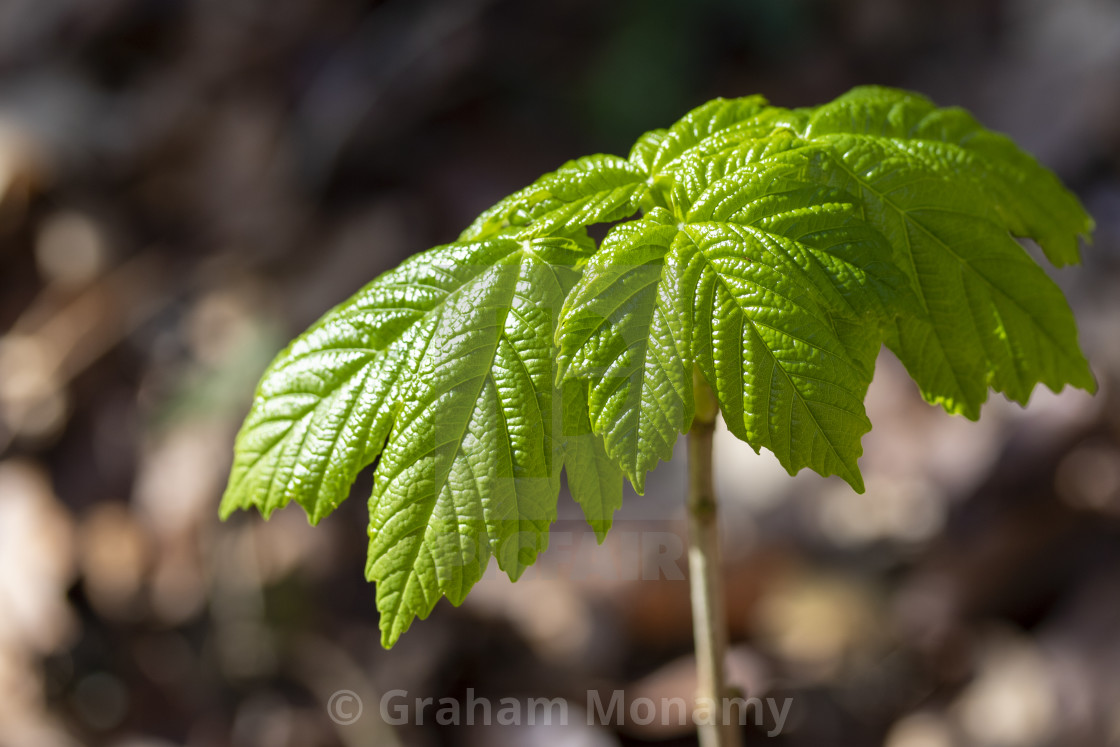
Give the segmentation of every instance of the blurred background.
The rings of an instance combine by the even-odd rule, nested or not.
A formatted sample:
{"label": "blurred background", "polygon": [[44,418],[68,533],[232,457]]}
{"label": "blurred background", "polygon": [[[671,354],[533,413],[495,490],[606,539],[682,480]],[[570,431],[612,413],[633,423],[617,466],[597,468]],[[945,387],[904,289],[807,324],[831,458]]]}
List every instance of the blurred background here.
{"label": "blurred background", "polygon": [[[816,105],[862,82],[903,86],[972,110],[989,126],[1009,133],[1077,190],[1098,224],[1084,267],[1053,273],[1071,298],[1101,393],[1038,391],[1026,410],[995,397],[975,424],[925,406],[895,360],[884,352],[867,404],[876,429],[865,439],[866,496],[806,473],[795,479],[722,432],[717,443],[733,678],[755,696],[793,699],[780,735],[770,714],[748,727],[748,744],[916,747],[1120,746],[1120,5],[1114,0],[726,0],[515,3],[511,0],[0,0],[0,744],[4,747],[308,747],[340,745],[693,745],[688,726],[586,723],[587,693],[624,688],[627,700],[690,696],[694,686],[681,505],[685,481],[680,459],[661,467],[646,497],[629,496],[609,540],[599,548],[564,494],[550,550],[516,587],[494,573],[457,610],[444,602],[388,653],[379,646],[373,588],[363,581],[368,473],[347,503],[314,530],[295,506],[264,523],[256,514],[216,521],[234,436],[261,370],[289,338],[374,276],[415,252],[452,239],[482,208],[570,158],[593,152],[625,153],[636,136],[713,97],[762,93],[781,106]],[[382,696],[397,688],[412,698],[465,698],[468,688],[485,698],[567,698],[573,715],[567,725],[439,729],[432,708],[393,728],[377,715]],[[355,700],[331,711],[332,696],[347,689],[365,706],[351,724]]]}

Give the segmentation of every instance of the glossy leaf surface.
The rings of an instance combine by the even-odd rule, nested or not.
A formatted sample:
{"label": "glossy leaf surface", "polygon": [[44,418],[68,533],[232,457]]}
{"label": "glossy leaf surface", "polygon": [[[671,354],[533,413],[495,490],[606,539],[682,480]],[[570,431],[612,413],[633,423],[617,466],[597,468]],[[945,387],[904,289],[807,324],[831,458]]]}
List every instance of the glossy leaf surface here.
{"label": "glossy leaf surface", "polygon": [[[295,500],[315,523],[345,499],[359,471],[375,461],[367,577],[376,583],[383,641],[388,646],[443,596],[459,604],[492,559],[515,580],[546,547],[563,478],[601,542],[622,500],[623,475],[638,489],[692,422],[694,371],[713,389],[729,430],[757,450],[768,448],[792,474],[805,467],[862,488],[860,438],[871,428],[863,404],[881,345],[894,349],[928,401],[975,419],[990,388],[1024,404],[1036,385],[1096,387],[1078,343],[1074,318],[1060,290],[1014,237],[1031,237],[1056,266],[1075,263],[1093,222],[1056,177],[1004,136],[986,130],[961,109],[939,109],[920,95],[865,86],[817,108],[791,110],[770,106],[760,97],[711,101],[667,128],[643,134],[626,158],[601,154],[573,160],[486,210],[454,243],[422,253],[372,282],[294,341],[266,371],[236,445],[235,462],[220,511],[255,507],[265,515]],[[597,248],[585,229],[595,223],[615,223]]]}

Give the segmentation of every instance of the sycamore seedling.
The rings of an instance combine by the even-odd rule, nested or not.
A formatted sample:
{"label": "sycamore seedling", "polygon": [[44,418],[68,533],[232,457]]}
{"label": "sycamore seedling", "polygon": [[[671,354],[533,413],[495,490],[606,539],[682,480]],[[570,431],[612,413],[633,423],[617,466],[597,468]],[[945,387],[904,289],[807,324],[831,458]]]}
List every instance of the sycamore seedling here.
{"label": "sycamore seedling", "polygon": [[[367,285],[295,340],[268,368],[236,443],[236,457],[220,513],[256,506],[265,516],[295,500],[315,524],[345,499],[358,472],[375,461],[367,577],[374,582],[384,645],[389,646],[443,596],[459,604],[493,558],[515,580],[546,547],[564,472],[574,498],[602,540],[621,501],[624,475],[642,493],[646,475],[700,416],[709,424],[717,406],[730,431],[756,449],[769,448],[791,474],[806,467],[824,476],[836,474],[860,491],[861,436],[871,428],[863,403],[882,344],[894,351],[928,401],[975,420],[990,388],[1024,404],[1037,383],[1095,388],[1063,294],[1014,237],[1031,237],[1055,266],[1076,263],[1093,222],[1056,177],[1003,136],[986,130],[962,109],[938,109],[922,96],[891,89],[864,86],[818,108],[784,110],[758,97],[711,101],[670,127],[641,135],[628,158],[600,154],[572,161],[488,209],[452,243],[421,253]],[[585,230],[595,223],[614,223],[598,247]]]}

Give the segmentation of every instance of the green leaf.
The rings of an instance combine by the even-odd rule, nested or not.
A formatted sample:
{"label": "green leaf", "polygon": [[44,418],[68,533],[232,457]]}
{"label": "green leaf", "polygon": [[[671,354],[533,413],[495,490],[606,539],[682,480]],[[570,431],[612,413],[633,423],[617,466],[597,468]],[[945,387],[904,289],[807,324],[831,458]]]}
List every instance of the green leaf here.
{"label": "green leaf", "polygon": [[[294,499],[316,523],[346,497],[359,470],[375,462],[367,577],[376,583],[383,644],[390,645],[443,597],[459,604],[493,559],[514,580],[545,550],[563,476],[601,542],[621,503],[624,474],[640,493],[658,460],[668,459],[694,417],[694,377],[698,371],[715,394],[729,430],[757,450],[769,448],[792,474],[806,466],[822,475],[837,474],[860,491],[860,438],[870,427],[863,403],[881,345],[894,349],[928,400],[975,419],[990,387],[1024,404],[1036,385],[1095,387],[1069,307],[1059,289],[1012,236],[1030,237],[1056,265],[1074,263],[1093,222],[1056,177],[1003,136],[986,130],[962,109],[939,109],[921,95],[863,86],[820,108],[787,110],[755,97],[709,101],[670,126],[642,134],[626,159],[602,154],[572,160],[484,212],[455,243],[428,251],[375,280],[295,340],[266,371],[240,434],[221,514],[255,506],[266,516]],[[596,251],[585,229],[602,222],[617,222]]]}
{"label": "green leaf", "polygon": [[1096,384],[1078,345],[1074,318],[1059,289],[1011,236],[998,208],[972,178],[955,173],[940,155],[942,151],[925,147],[925,142],[872,135],[827,134],[815,139],[832,150],[818,162],[822,181],[859,195],[867,220],[885,235],[895,250],[895,264],[906,271],[926,314],[903,316],[888,341],[930,402],[975,419],[990,387],[1023,404],[1039,381],[1057,391],[1067,383],[1092,390]]}
{"label": "green leaf", "polygon": [[588,407],[585,389],[579,382],[566,382],[564,386],[564,438],[566,449],[564,461],[567,484],[574,500],[580,505],[589,524],[593,528],[600,543],[604,540],[613,520],[613,514],[622,506],[623,474],[618,464],[609,457],[600,437],[593,433],[588,417]]}
{"label": "green leaf", "polygon": [[252,408],[238,435],[232,472],[220,509],[224,517],[236,509],[256,507],[266,516],[295,499],[315,524],[345,498],[358,471],[373,461],[385,442],[401,397],[411,383],[410,362],[432,334],[445,300],[471,283],[497,259],[509,253],[510,241],[445,246],[415,257],[366,286],[352,298],[335,308],[282,352],[263,375]]}
{"label": "green leaf", "polygon": [[564,449],[553,340],[557,313],[574,277],[571,267],[587,254],[588,246],[566,239],[494,239],[439,248],[376,280],[302,336],[271,366],[238,441],[238,457],[222,511],[255,504],[265,514],[295,498],[315,521],[344,499],[357,471],[380,455],[371,502],[369,578],[375,580],[384,641],[390,646],[415,616],[426,616],[441,594],[459,604],[493,555],[502,569],[516,579],[547,544],[547,528],[554,518]]}
{"label": "green leaf", "polygon": [[[658,139],[657,148],[649,159],[649,172],[656,173],[668,171],[676,159],[699,144],[723,133],[733,132],[737,138],[742,137],[748,132],[752,134],[759,132],[759,126],[769,130],[772,126],[765,117],[777,110],[767,106],[766,100],[759,95],[735,99],[716,99],[693,110],[672,126]],[[644,144],[652,135],[648,133],[639,140],[639,144]]]}
{"label": "green leaf", "polygon": [[[687,429],[692,417],[691,370],[697,363],[720,402],[729,430],[756,448],[770,448],[792,474],[806,465],[822,474],[838,474],[862,490],[856,460],[861,452],[859,439],[870,427],[862,405],[881,338],[872,332],[888,322],[908,297],[905,278],[890,262],[891,249],[850,204],[824,200],[821,190],[778,175],[796,169],[796,164],[755,173],[735,172],[681,197],[694,203],[685,220],[679,223],[668,211],[656,208],[643,220],[618,226],[605,240],[566,303],[561,323],[561,364],[567,377],[587,382],[592,427],[603,436],[610,456],[620,462],[639,493],[644,489],[644,475],[661,459],[669,459],[678,434]],[[691,184],[705,183],[707,175],[696,175]]]}
{"label": "green leaf", "polygon": [[606,237],[599,252],[590,261],[581,280],[567,300],[561,319],[560,344],[561,365],[568,377],[586,383],[591,427],[603,437],[607,454],[620,465],[639,493],[644,492],[644,476],[660,459],[669,460],[678,435],[690,425],[693,413],[692,370],[690,347],[691,317],[681,305],[684,294],[678,286],[684,266],[671,253],[678,231],[677,226],[659,220],[664,212],[657,209],[649,217],[617,226]]}
{"label": "green leaf", "polygon": [[984,202],[996,210],[1007,229],[1017,236],[1032,237],[1040,244],[1049,260],[1059,267],[1079,262],[1078,240],[1092,234],[1093,222],[1078,201],[1060,182],[1055,175],[1018,147],[1006,136],[985,129],[967,112],[957,107],[938,109],[926,97],[895,89],[868,86],[858,88],[813,111],[807,133],[810,137],[839,133],[861,133],[908,141],[923,141],[920,146],[935,157],[933,165],[952,175],[969,179],[984,192]]}
{"label": "green leaf", "polygon": [[515,580],[547,545],[548,527],[555,517],[558,470],[552,467],[553,397],[552,310],[558,308],[564,294],[552,267],[530,251],[516,249],[491,265],[441,309],[440,319],[418,358],[411,386],[378,467],[371,502],[369,578],[375,581],[385,643],[390,644],[406,629],[414,616],[425,617],[442,594],[458,605],[482,575],[491,554]]}
{"label": "green leaf", "polygon": [[659,129],[644,133],[635,143],[630,152],[629,161],[644,174],[650,174],[653,169],[653,162],[659,148],[667,133],[666,129]]}
{"label": "green leaf", "polygon": [[647,172],[623,158],[600,154],[570,161],[555,171],[543,176],[528,187],[504,199],[481,214],[460,236],[460,240],[472,240],[506,233],[522,237],[530,236],[579,234],[585,226],[629,217],[635,213],[642,195],[647,189]]}

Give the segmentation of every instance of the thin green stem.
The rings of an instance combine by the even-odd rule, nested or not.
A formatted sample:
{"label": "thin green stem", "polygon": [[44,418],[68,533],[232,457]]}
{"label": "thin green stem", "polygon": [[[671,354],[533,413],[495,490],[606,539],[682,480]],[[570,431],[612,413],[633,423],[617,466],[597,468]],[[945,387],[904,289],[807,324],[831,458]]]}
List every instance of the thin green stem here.
{"label": "thin green stem", "polygon": [[696,695],[698,715],[707,715],[708,719],[697,719],[700,747],[740,747],[741,734],[733,719],[724,719],[733,715],[724,705],[729,694],[724,667],[728,643],[722,595],[717,506],[713,482],[713,438],[718,408],[714,395],[697,370],[694,375],[696,412],[688,438],[689,491],[687,502],[690,546],[689,551],[690,585],[698,684]]}

